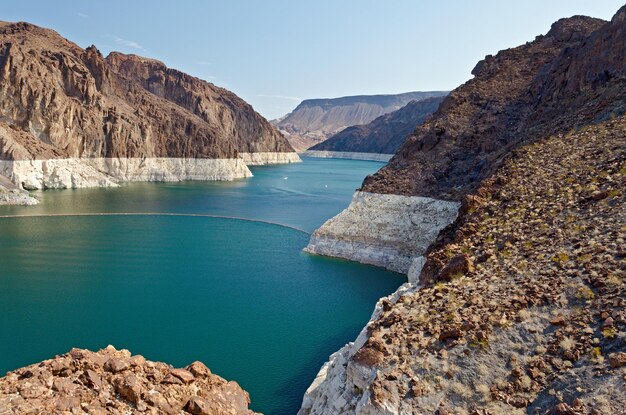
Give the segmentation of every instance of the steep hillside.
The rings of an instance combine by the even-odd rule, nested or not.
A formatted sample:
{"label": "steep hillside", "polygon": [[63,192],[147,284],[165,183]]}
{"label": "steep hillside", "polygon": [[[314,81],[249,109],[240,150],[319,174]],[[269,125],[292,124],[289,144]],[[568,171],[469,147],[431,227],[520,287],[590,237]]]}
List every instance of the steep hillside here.
{"label": "steep hillside", "polygon": [[397,110],[413,100],[421,100],[426,98],[445,95],[447,92],[433,91],[435,92],[414,92],[392,95],[353,96],[330,99],[315,99],[305,100],[290,113],[276,122],[277,127],[286,134],[290,142],[297,151],[303,151],[315,144],[322,142],[332,135],[350,126],[368,123],[381,115]]}
{"label": "steep hillside", "polygon": [[268,154],[268,161],[277,161],[277,153],[283,154],[284,161],[297,161],[297,156],[279,132],[242,100],[226,90],[166,67],[162,63],[133,56],[114,54],[106,61],[94,46],[83,49],[52,31],[26,23],[0,23],[0,127],[3,133],[0,142],[0,172],[18,185],[30,188],[99,186],[113,185],[120,180],[228,179],[250,175],[243,156],[253,152],[257,162],[260,154]]}
{"label": "steep hillside", "polygon": [[626,344],[623,340],[626,333],[626,227],[626,116],[566,134],[554,136],[516,150],[489,179],[485,180],[472,196],[466,196],[459,219],[442,233],[430,252],[420,279],[422,286],[407,284],[395,294],[379,302],[371,320],[356,342],[339,351],[321,373],[323,380],[309,388],[301,414],[350,414],[358,407],[363,413],[410,414],[573,414],[623,414],[626,407]]}
{"label": "steep hillside", "polygon": [[408,274],[408,282],[390,297],[379,302],[371,320],[357,339],[330,357],[304,398],[301,414],[383,413],[388,414],[623,414],[626,363],[624,297],[626,265],[623,251],[626,175],[626,7],[621,8],[610,22],[579,16],[557,21],[546,35],[517,48],[505,50],[480,62],[473,71],[476,77],[452,92],[430,119],[415,130],[385,168],[367,179],[348,209],[314,232],[307,251],[376,264]]}
{"label": "steep hillside", "polygon": [[418,101],[412,101],[405,106],[393,112],[381,116],[367,124],[349,127],[332,136],[325,141],[310,148],[309,150],[316,151],[345,152],[394,154],[402,144],[407,136],[414,131],[416,127],[423,123],[426,118],[438,108],[444,97],[433,97]]}

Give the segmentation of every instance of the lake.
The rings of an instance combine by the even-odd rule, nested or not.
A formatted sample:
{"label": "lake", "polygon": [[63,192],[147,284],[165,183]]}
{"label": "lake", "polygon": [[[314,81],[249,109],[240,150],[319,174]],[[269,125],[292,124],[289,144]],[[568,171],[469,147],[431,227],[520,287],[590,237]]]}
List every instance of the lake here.
{"label": "lake", "polygon": [[[33,217],[0,218],[0,373],[66,352],[72,347],[99,349],[109,344],[180,367],[200,359],[216,374],[237,382],[251,394],[251,409],[269,414],[294,414],[300,406],[302,396],[329,355],[356,337],[371,315],[376,301],[406,281],[404,276],[369,266],[302,253],[310,232],[346,207],[363,178],[383,166],[377,162],[305,158],[303,163],[251,168],[255,177],[228,182],[134,183],[113,189],[87,189],[33,192],[42,204],[32,207],[0,207],[0,215],[29,215]],[[98,213],[152,213],[148,215],[113,215],[79,216]],[[234,219],[224,217],[246,218],[265,222]]]}

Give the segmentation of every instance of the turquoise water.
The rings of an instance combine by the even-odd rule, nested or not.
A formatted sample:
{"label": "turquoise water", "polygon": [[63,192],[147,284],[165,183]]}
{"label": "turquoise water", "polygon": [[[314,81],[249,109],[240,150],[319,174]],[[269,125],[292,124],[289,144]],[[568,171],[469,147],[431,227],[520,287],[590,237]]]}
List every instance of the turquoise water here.
{"label": "turquoise water", "polygon": [[[265,223],[219,218],[153,215],[149,216],[103,216],[4,218],[0,221],[0,373],[62,353],[73,347],[99,349],[108,344],[179,366],[201,359],[218,375],[238,381],[251,395],[252,409],[270,414],[295,414],[301,402],[302,395],[327,357],[347,342],[353,340],[368,319],[378,298],[395,290],[403,281],[402,276],[372,267],[301,253],[309,235],[297,230]],[[254,178],[226,183],[134,184],[111,190],[95,189],[39,192],[42,204],[35,207],[0,207],[0,215],[16,215],[126,212],[194,213],[233,216],[271,221],[310,231],[345,207],[364,176],[380,168],[379,163],[342,160],[306,159],[304,163],[253,169]]]}

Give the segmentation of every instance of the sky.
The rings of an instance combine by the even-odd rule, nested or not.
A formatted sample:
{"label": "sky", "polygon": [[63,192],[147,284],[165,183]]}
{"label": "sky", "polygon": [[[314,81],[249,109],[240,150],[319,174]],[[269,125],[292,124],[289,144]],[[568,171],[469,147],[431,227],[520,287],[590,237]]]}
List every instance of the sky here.
{"label": "sky", "polygon": [[471,68],[486,55],[533,40],[536,35],[546,33],[552,23],[560,18],[580,14],[609,20],[625,0],[527,0],[523,1],[493,0],[305,0],[230,0],[216,1],[110,0],[106,1],[84,0],[2,0],[0,21],[25,21],[53,29],[84,48],[94,43],[104,55],[114,50],[159,59],[167,65],[231,90],[253,105],[256,110],[270,120],[290,112],[302,99],[369,94],[390,94],[412,91],[451,90],[471,78]]}

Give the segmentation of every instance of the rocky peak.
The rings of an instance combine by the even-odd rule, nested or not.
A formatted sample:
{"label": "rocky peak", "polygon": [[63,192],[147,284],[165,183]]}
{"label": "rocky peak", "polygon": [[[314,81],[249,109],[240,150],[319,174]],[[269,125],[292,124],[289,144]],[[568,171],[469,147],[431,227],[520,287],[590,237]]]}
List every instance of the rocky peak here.
{"label": "rocky peak", "polygon": [[92,45],[87,48],[83,54],[83,59],[87,67],[88,67],[96,82],[97,90],[102,91],[104,87],[109,93],[110,89],[110,77],[109,70],[102,55],[95,45]]}
{"label": "rocky peak", "polygon": [[550,29],[546,35],[546,37],[551,38],[558,42],[565,42],[580,41],[588,36],[602,24],[607,23],[603,20],[586,16],[577,15],[569,18],[560,19],[551,25]]}

